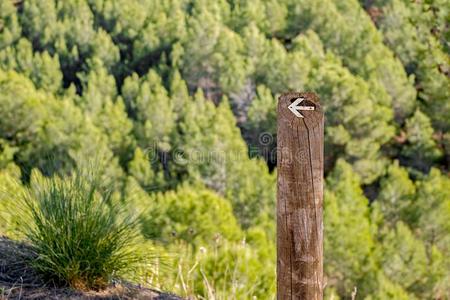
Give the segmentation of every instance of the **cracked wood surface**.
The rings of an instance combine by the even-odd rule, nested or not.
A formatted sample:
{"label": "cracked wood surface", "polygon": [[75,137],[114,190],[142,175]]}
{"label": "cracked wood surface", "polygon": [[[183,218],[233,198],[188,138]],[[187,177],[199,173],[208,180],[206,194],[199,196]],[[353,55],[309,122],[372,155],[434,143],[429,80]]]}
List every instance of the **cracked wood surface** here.
{"label": "cracked wood surface", "polygon": [[[324,115],[317,96],[312,93],[287,93],[280,96],[278,101],[277,142],[277,263],[277,300],[297,299],[314,300],[323,298],[323,163],[323,147]],[[300,97],[304,97],[306,104],[314,106],[314,110],[302,111],[303,118],[298,117],[289,110],[288,106]]]}

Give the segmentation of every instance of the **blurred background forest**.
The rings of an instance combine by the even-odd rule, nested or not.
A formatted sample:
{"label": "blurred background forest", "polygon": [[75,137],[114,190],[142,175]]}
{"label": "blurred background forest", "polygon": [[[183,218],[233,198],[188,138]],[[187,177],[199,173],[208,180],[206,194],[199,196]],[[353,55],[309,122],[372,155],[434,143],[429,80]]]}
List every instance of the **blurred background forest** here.
{"label": "blurred background forest", "polygon": [[[146,284],[185,296],[213,299],[274,299],[275,291],[276,102],[279,94],[288,90],[317,92],[325,109],[325,204],[324,208],[326,299],[349,299],[355,286],[361,299],[450,299],[450,87],[449,0],[191,0],[0,0],[0,187],[16,194],[44,177],[64,176],[93,159],[104,184],[114,186],[114,196],[132,214],[139,215],[140,233],[162,258],[166,256],[169,266],[155,266],[151,276],[142,277]],[[14,197],[0,194],[0,233],[20,240],[20,219]]]}

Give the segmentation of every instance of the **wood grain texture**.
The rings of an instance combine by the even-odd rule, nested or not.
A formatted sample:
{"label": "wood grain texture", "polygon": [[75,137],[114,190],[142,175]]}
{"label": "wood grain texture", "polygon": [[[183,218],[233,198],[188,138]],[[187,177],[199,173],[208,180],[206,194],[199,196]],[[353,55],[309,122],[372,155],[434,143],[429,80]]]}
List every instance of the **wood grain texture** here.
{"label": "wood grain texture", "polygon": [[[324,115],[317,96],[312,93],[287,93],[280,96],[278,101],[277,158],[277,289],[277,296],[278,300],[295,299],[303,299],[310,300],[323,299],[323,156],[323,147]],[[300,96],[305,98],[305,105],[313,105],[316,109],[309,111],[300,111],[304,118],[297,117],[287,107]]]}

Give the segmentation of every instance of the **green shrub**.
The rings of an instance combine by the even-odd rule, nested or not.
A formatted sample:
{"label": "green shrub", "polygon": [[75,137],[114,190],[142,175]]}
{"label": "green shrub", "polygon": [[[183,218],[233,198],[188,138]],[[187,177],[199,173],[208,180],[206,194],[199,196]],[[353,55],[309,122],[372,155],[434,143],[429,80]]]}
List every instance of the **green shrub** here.
{"label": "green shrub", "polygon": [[154,195],[148,205],[148,211],[142,216],[142,226],[144,235],[149,238],[160,241],[167,244],[179,240],[183,240],[194,246],[200,246],[216,239],[221,238],[232,241],[237,241],[241,239],[243,235],[236,219],[233,214],[231,204],[226,200],[207,188],[200,186],[193,186],[183,185],[175,191],[171,191]]}
{"label": "green shrub", "polygon": [[132,249],[137,237],[136,221],[125,215],[118,205],[113,203],[112,192],[102,192],[99,179],[91,173],[76,172],[73,176],[65,178],[54,177],[49,179],[40,177],[23,195],[24,212],[30,216],[31,222],[23,227],[24,234],[27,237],[38,257],[32,264],[34,268],[48,279],[58,284],[67,285],[80,289],[101,288],[107,285],[112,278],[129,271],[139,259]]}

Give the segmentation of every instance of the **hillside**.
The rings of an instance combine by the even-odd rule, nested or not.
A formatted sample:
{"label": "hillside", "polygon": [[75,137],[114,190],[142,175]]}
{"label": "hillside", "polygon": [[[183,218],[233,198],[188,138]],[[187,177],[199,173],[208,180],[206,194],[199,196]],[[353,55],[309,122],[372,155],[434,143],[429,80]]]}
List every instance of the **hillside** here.
{"label": "hillside", "polygon": [[0,233],[17,242],[29,244],[39,259],[32,269],[64,288],[103,289],[116,277],[133,286],[169,291],[186,298],[201,299],[275,299],[276,238],[276,108],[278,95],[286,91],[313,91],[319,95],[325,112],[324,268],[326,279],[326,299],[349,299],[356,286],[359,299],[450,299],[450,132],[450,91],[449,0],[251,0],[0,0]]}

